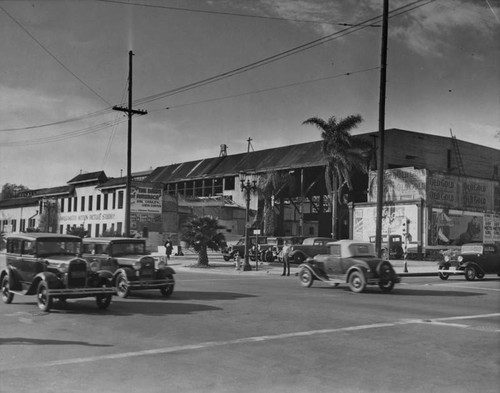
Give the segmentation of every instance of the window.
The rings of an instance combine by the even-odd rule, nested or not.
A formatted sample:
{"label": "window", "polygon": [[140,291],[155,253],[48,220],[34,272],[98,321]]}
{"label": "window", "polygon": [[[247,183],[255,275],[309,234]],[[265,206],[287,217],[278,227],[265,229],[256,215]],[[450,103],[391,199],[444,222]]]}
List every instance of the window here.
{"label": "window", "polygon": [[119,191],[118,196],[118,209],[123,209],[124,195],[124,191]]}
{"label": "window", "polygon": [[16,232],[17,228],[16,230],[16,221],[14,218],[12,221],[11,219],[12,228],[12,232]]}
{"label": "window", "polygon": [[451,149],[447,149],[447,169],[450,170],[451,168]]}
{"label": "window", "polygon": [[82,196],[81,199],[81,210],[82,212],[85,211],[85,196]]}
{"label": "window", "polygon": [[73,206],[75,213],[77,210],[77,197],[74,197],[73,200]]}
{"label": "window", "polygon": [[98,212],[101,208],[101,195],[97,195],[96,200],[96,209]]}
{"label": "window", "polygon": [[88,201],[88,211],[92,211],[93,207],[93,197],[94,196],[90,195]]}
{"label": "window", "polygon": [[108,198],[109,194],[105,193],[107,194],[104,194],[103,198],[104,210],[107,210],[108,208]]}
{"label": "window", "polygon": [[20,231],[23,232],[25,231],[26,227],[26,219],[21,219],[20,222]]}
{"label": "window", "polygon": [[95,237],[99,237],[99,234],[100,228],[99,224],[96,224],[95,229]]}
{"label": "window", "polygon": [[224,190],[235,190],[235,177],[225,177],[224,180]]}
{"label": "window", "polygon": [[91,224],[88,224],[87,227],[87,234],[90,238],[91,236]]}
{"label": "window", "polygon": [[222,194],[223,190],[223,179],[221,178],[217,178],[219,179],[214,179],[213,186],[214,184],[214,195]]}
{"label": "window", "polygon": [[35,245],[35,241],[29,241],[27,240],[23,242],[23,254],[31,254],[29,255],[35,254],[36,249]]}
{"label": "window", "polygon": [[116,192],[113,192],[112,195],[112,208],[115,209],[116,207]]}
{"label": "window", "polygon": [[8,239],[7,244],[7,251],[11,253],[20,254],[21,252],[21,240],[19,239]]}
{"label": "window", "polygon": [[330,246],[330,252],[332,256],[340,257],[341,255],[341,249],[340,245],[334,245]]}
{"label": "window", "polygon": [[117,235],[121,235],[122,233],[122,222],[118,222],[117,225],[117,230],[116,228]]}
{"label": "window", "polygon": [[72,199],[70,198],[68,198],[68,210],[66,211],[71,212],[72,205],[71,201],[72,203]]}
{"label": "window", "polygon": [[61,212],[64,212],[64,208],[65,202],[64,204],[65,198],[61,198],[60,208]]}
{"label": "window", "polygon": [[59,233],[62,234],[63,234],[64,227],[65,226],[61,225],[59,227]]}
{"label": "window", "polygon": [[105,222],[102,227],[103,235],[105,235],[107,229],[107,225]]}

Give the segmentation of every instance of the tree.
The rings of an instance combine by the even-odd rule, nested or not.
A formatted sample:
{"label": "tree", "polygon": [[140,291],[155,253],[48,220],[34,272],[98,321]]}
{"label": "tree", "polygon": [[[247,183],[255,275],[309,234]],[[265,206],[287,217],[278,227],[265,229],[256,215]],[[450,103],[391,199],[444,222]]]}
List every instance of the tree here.
{"label": "tree", "polygon": [[88,236],[88,231],[83,228],[85,227],[81,226],[78,226],[74,225],[74,226],[70,228],[67,232],[67,234],[81,237],[82,238]]}
{"label": "tree", "polygon": [[371,148],[367,143],[360,141],[354,141],[350,133],[351,130],[356,127],[362,122],[362,117],[359,115],[351,115],[343,119],[338,120],[334,115],[327,120],[316,117],[309,118],[302,123],[305,125],[312,125],[317,127],[321,131],[322,143],[322,151],[327,161],[327,165],[325,171],[325,180],[328,192],[331,196],[332,224],[332,237],[337,238],[337,201],[340,201],[341,191],[343,187],[348,187],[349,191],[352,189],[351,176],[353,171],[357,169],[364,173],[368,171],[367,164],[369,155],[367,153]]}
{"label": "tree", "polygon": [[272,201],[275,196],[278,195],[289,182],[289,175],[275,171],[271,171],[260,176],[258,180],[258,190],[259,197],[264,201],[263,218],[264,225],[263,230],[263,234],[267,236],[275,235],[276,224],[276,220],[274,208]]}
{"label": "tree", "polygon": [[187,243],[187,247],[192,247],[198,254],[198,266],[205,267],[209,266],[207,249],[209,248],[218,252],[225,242],[224,234],[218,231],[225,228],[219,224],[217,218],[210,216],[193,216],[183,227],[180,239]]}
{"label": "tree", "polygon": [[27,186],[8,183],[7,183],[2,186],[2,190],[0,194],[0,200],[5,200],[13,198],[17,196],[21,192],[29,190],[29,188],[25,187]]}

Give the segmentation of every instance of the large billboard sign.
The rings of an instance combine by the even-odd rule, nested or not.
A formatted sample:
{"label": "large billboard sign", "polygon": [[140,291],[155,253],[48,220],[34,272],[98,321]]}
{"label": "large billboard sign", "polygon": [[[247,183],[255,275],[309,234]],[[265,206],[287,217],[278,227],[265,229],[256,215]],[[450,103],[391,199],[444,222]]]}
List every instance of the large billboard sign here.
{"label": "large billboard sign", "polygon": [[162,210],[162,189],[152,187],[142,186],[140,187],[133,187],[131,191],[131,213],[148,213],[161,214]]}

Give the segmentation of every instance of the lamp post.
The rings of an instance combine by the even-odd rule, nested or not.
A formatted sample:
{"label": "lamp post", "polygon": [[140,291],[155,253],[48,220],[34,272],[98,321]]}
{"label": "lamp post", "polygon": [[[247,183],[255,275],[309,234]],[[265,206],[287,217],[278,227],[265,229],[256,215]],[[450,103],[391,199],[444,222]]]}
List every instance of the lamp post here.
{"label": "lamp post", "polygon": [[252,269],[249,263],[249,231],[250,227],[249,220],[249,215],[250,205],[251,193],[257,190],[256,182],[254,179],[251,184],[248,179],[243,179],[244,174],[240,174],[241,191],[245,192],[246,203],[245,226],[245,242],[244,263],[242,269],[244,271],[251,271]]}

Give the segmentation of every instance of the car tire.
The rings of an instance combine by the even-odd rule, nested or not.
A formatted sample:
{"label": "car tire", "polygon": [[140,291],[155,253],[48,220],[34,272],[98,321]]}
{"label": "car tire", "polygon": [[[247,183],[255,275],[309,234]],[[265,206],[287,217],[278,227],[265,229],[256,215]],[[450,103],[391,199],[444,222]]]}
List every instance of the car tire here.
{"label": "car tire", "polygon": [[48,294],[48,286],[46,282],[45,281],[41,281],[38,286],[37,293],[37,303],[38,307],[41,311],[48,312],[49,312],[52,307],[53,302],[53,298]]}
{"label": "car tire", "polygon": [[352,292],[359,293],[363,292],[366,287],[366,281],[364,275],[358,271],[353,271],[349,276],[349,287]]}
{"label": "car tire", "polygon": [[122,272],[117,278],[116,281],[116,292],[118,296],[122,298],[126,298],[129,296],[130,292],[130,288],[128,284],[128,281],[126,277]]}
{"label": "car tire", "polygon": [[9,304],[13,302],[14,295],[10,290],[9,282],[9,278],[8,275],[5,275],[2,280],[1,286],[2,296],[2,300],[5,304]]}
{"label": "car tire", "polygon": [[[439,272],[438,271],[438,275],[441,280],[448,280],[450,274]],[[447,270],[449,269],[448,266],[439,266],[438,270]]]}
{"label": "car tire", "polygon": [[476,271],[474,267],[472,266],[467,266],[464,270],[465,279],[468,281],[473,281],[476,277]]}
{"label": "car tire", "polygon": [[[174,290],[174,284],[170,284],[166,286],[159,289],[162,295],[163,296],[167,298],[171,296]],[[168,279],[170,280],[173,279],[172,275],[168,275],[167,278]]]}
{"label": "car tire", "polygon": [[300,270],[299,274],[299,278],[301,285],[302,286],[308,288],[312,286],[314,279],[311,271],[305,267]]}
{"label": "car tire", "polygon": [[99,309],[103,310],[108,308],[111,303],[112,299],[112,294],[98,294],[100,295],[96,295],[96,304]]}

